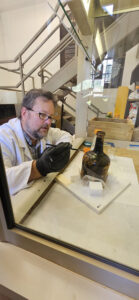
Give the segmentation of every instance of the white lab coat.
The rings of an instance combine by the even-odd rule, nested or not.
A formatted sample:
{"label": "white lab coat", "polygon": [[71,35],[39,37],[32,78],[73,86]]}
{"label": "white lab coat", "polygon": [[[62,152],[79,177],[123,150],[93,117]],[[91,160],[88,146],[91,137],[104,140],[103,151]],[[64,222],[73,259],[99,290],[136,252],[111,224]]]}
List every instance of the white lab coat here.
{"label": "white lab coat", "polygon": [[[12,195],[16,193],[22,189],[29,187],[32,183],[28,184],[28,180],[30,176],[32,163],[32,157],[29,149],[25,140],[21,125],[20,119],[14,118],[9,121],[9,122],[4,124],[0,126],[0,143],[3,155],[4,162],[6,170],[7,177],[10,193]],[[46,137],[41,140],[41,154],[46,147],[46,143],[54,144],[55,145],[61,142],[68,142],[72,143],[72,136],[67,132],[61,130],[57,128],[50,128]]]}

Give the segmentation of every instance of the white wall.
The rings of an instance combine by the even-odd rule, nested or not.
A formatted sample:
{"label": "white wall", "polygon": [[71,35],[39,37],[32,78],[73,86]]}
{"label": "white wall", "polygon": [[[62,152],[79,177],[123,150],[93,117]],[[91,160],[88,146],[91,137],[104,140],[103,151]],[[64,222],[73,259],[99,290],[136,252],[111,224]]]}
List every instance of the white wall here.
{"label": "white wall", "polygon": [[[2,11],[0,14],[0,60],[14,59],[15,57],[22,49],[34,35],[49,18],[53,14],[52,10],[48,7],[47,1],[42,0],[40,4],[35,4],[35,0],[33,5],[23,7],[7,11]],[[25,74],[45,56],[59,41],[59,29],[54,35],[47,43],[46,45],[42,47],[39,51],[26,65],[24,69]],[[12,73],[8,73],[4,71],[0,71],[0,85],[14,86],[20,81],[20,77]],[[38,41],[42,41],[51,31],[58,23],[58,19],[56,19],[48,27],[42,35],[42,38],[40,38],[36,41],[34,46],[30,49],[28,51],[27,55],[24,55],[24,58],[28,56],[38,45]],[[53,73],[54,73],[59,69],[60,61],[58,56],[54,62],[49,65],[48,70]],[[40,77],[37,76],[39,69],[32,75],[35,76],[35,87],[40,87]],[[25,85],[26,90],[32,88],[32,82],[29,78]],[[17,68],[19,64],[7,64],[7,68]],[[5,102],[9,101],[5,95]],[[53,0],[53,4],[58,1]],[[1,64],[0,65],[5,66]]]}
{"label": "white wall", "polygon": [[[11,59],[15,57],[18,53],[24,46],[40,28],[50,16],[53,12],[52,11],[49,7],[46,1],[43,1],[42,3],[30,6],[20,8],[13,10],[1,12],[1,25],[3,33],[4,41],[4,45],[1,46],[4,47],[4,57],[1,57],[0,59]],[[51,31],[50,30],[48,26],[47,32]],[[50,47],[51,46],[52,48],[52,44],[48,46]]]}
{"label": "white wall", "polygon": [[[1,91],[0,94],[0,104],[6,104],[4,103],[12,104],[16,104],[17,102],[17,97],[16,92],[12,91],[14,92],[6,91]],[[7,102],[4,100],[7,99]]]}
{"label": "white wall", "polygon": [[3,57],[4,53],[3,49],[4,50],[3,48],[5,47],[3,47],[4,43],[4,39],[2,29],[2,25],[1,14],[0,17],[0,57]]}
{"label": "white wall", "polygon": [[133,70],[139,62],[139,58],[136,57],[137,53],[137,50],[139,46],[139,44],[135,46],[128,51],[127,50],[125,61],[123,76],[122,82],[122,86],[128,86],[129,88],[130,82],[131,74]]}

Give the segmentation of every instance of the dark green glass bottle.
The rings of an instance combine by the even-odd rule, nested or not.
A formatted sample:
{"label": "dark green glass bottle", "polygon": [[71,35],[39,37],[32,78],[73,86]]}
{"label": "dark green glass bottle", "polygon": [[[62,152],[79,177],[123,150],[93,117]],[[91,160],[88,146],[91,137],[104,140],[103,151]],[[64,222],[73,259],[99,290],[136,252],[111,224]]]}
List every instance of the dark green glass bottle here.
{"label": "dark green glass bottle", "polygon": [[94,149],[91,151],[86,152],[83,157],[82,164],[81,177],[85,176],[86,175],[92,176],[104,180],[102,181],[106,181],[108,175],[108,171],[110,163],[110,159],[103,151],[104,138],[105,132],[101,131],[99,131],[97,132],[96,143]]}

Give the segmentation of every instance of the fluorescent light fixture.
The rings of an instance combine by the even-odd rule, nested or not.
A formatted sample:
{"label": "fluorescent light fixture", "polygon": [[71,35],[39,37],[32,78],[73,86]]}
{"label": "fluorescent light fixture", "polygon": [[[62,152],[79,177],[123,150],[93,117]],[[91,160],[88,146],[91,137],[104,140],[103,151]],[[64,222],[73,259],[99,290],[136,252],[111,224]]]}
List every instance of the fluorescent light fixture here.
{"label": "fluorescent light fixture", "polygon": [[96,46],[97,46],[97,50],[99,55],[99,57],[101,57],[103,53],[103,47],[101,39],[101,35],[100,34],[99,29],[97,29],[95,40]]}
{"label": "fluorescent light fixture", "polygon": [[88,16],[88,14],[89,8],[91,0],[82,0],[82,2],[84,6],[85,10]]}
{"label": "fluorescent light fixture", "polygon": [[91,106],[92,102],[90,99],[89,101],[87,101],[88,106]]}
{"label": "fluorescent light fixture", "polygon": [[112,16],[113,15],[113,11],[114,5],[112,4],[110,5],[108,5],[102,6],[103,10],[108,13],[108,14]]}
{"label": "fluorescent light fixture", "polygon": [[61,0],[61,3],[64,4],[68,2],[71,2],[73,0]]}
{"label": "fluorescent light fixture", "polygon": [[93,96],[96,97],[103,97],[103,94],[101,93],[94,93]]}

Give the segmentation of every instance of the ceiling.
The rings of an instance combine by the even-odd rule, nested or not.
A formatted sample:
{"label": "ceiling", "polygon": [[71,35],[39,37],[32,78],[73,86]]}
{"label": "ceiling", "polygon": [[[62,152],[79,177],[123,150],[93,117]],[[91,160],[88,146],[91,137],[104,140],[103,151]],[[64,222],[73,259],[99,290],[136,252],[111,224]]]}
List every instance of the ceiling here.
{"label": "ceiling", "polygon": [[44,0],[2,0],[4,1],[0,1],[0,13],[5,11],[12,10],[24,7],[28,7],[27,6],[39,4],[45,2],[45,3],[48,1]]}

